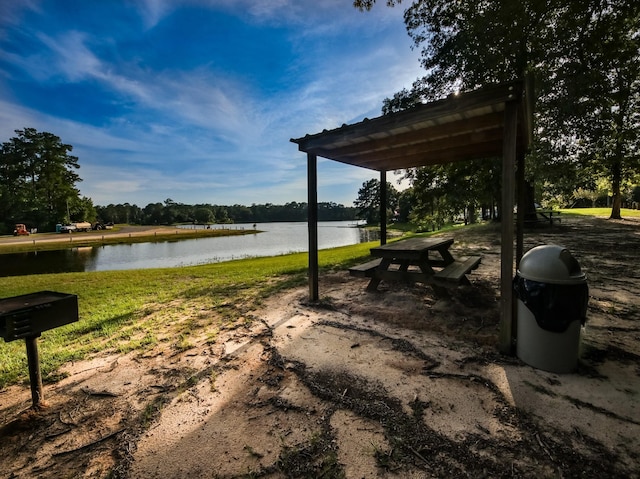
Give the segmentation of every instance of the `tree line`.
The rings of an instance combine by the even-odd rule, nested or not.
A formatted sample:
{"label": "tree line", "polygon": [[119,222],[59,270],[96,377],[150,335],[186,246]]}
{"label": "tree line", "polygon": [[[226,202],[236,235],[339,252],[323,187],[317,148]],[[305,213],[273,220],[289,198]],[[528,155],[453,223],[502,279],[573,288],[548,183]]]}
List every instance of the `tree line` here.
{"label": "tree line", "polygon": [[[640,164],[640,3],[635,0],[543,0],[456,2],[448,0],[386,0],[387,6],[407,5],[404,17],[407,31],[421,53],[425,74],[410,86],[383,101],[382,114],[388,114],[447,96],[451,92],[473,90],[488,84],[527,79],[534,107],[534,144],[526,159],[526,202],[532,207],[537,203],[545,207],[604,204],[611,207],[611,218],[620,218],[620,207],[639,202]],[[306,217],[306,204],[231,206],[203,205],[184,205],[168,200],[141,208],[130,204],[94,207],[91,198],[81,197],[75,183],[80,182],[78,158],[71,155],[72,148],[53,135],[26,128],[15,132],[19,135],[2,144],[0,167],[0,232],[11,231],[15,222],[46,229],[71,220],[164,224],[180,222],[222,222],[303,221]],[[500,219],[500,159],[488,158],[482,160],[403,170],[400,178],[408,181],[411,187],[401,192],[389,191],[388,217],[427,225],[440,224],[458,216],[473,222],[477,215]],[[377,222],[376,179],[359,190],[355,209],[329,203],[320,205],[320,220],[365,218]],[[371,9],[376,0],[354,0],[356,8]]]}
{"label": "tree line", "polygon": [[[70,154],[74,147],[63,142],[60,138],[50,132],[39,132],[33,128],[25,128],[21,130],[15,130],[16,136],[0,145],[0,234],[10,234],[19,223],[42,232],[54,231],[57,224],[67,224],[73,222],[106,223],[124,223],[146,225],[167,225],[181,223],[211,224],[216,223],[250,223],[284,221],[307,221],[307,203],[290,202],[283,205],[263,204],[221,206],[209,204],[190,205],[176,202],[169,198],[163,202],[151,203],[142,208],[134,204],[111,204],[106,206],[94,205],[92,199],[81,195],[77,185],[82,180],[78,172],[80,166],[78,158]],[[318,204],[318,218],[322,221],[356,220],[358,209],[331,202],[323,202]]]}
{"label": "tree line", "polygon": [[[167,199],[162,203],[151,203],[143,208],[128,203],[95,207],[96,215],[100,222],[106,222],[148,225],[163,225],[188,223],[201,224],[254,223],[293,221],[307,221],[307,203],[290,202],[283,205],[277,205],[269,203],[263,204],[220,206],[222,205],[202,204],[191,205],[176,202],[171,199]],[[320,202],[318,206],[318,216],[320,221],[332,221],[355,220],[358,209],[331,202]]]}

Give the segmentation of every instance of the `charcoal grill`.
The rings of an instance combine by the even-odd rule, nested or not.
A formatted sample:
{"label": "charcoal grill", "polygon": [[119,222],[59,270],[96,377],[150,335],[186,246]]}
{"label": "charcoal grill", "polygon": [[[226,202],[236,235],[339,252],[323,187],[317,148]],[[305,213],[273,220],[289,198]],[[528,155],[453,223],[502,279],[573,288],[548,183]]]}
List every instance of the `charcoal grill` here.
{"label": "charcoal grill", "polygon": [[49,291],[42,291],[24,295],[0,299],[0,335],[7,342],[24,338],[26,346],[33,405],[34,408],[38,408],[43,400],[42,386],[37,339],[43,331],[50,330],[74,322],[78,321],[78,301],[76,295]]}

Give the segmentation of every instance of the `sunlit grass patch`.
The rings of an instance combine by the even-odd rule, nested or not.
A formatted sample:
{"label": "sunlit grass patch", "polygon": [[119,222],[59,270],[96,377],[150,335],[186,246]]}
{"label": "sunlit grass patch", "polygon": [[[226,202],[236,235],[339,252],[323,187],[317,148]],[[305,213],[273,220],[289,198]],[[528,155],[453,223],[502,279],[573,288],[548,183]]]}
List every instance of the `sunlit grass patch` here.
{"label": "sunlit grass patch", "polygon": [[[603,208],[602,207],[598,208],[579,208],[561,209],[562,214],[573,215],[587,216],[606,217],[610,217],[611,213],[611,207],[607,207]],[[640,210],[636,210],[632,209],[622,208],[621,211],[621,217],[623,218],[627,217],[632,218],[640,218]]]}

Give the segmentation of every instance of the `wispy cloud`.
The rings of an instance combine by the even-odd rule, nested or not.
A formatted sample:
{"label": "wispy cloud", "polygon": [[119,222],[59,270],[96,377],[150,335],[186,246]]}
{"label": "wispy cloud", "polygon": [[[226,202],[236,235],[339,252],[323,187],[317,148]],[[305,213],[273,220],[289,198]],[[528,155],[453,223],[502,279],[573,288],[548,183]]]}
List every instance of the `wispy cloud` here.
{"label": "wispy cloud", "polygon": [[[419,75],[418,54],[409,50],[410,41],[403,32],[401,11],[379,8],[367,15],[356,11],[345,1],[278,0],[259,2],[247,0],[140,0],[136,4],[140,25],[129,24],[123,34],[117,29],[81,29],[80,17],[76,18],[71,29],[57,23],[47,27],[26,22],[19,31],[33,40],[33,48],[3,52],[3,62],[7,65],[4,94],[0,92],[0,133],[3,139],[12,136],[14,128],[29,126],[52,132],[74,146],[74,153],[81,158],[81,191],[98,203],[163,201],[167,196],[183,202],[248,203],[257,202],[306,201],[306,161],[289,139],[379,114],[383,98],[408,85]],[[135,30],[141,25],[149,31],[170,22],[184,6],[202,9],[208,16],[220,11],[260,25],[255,35],[276,35],[291,50],[284,70],[257,69],[261,59],[245,62],[254,67],[246,71],[234,66],[222,70],[213,59],[183,66],[178,62],[162,64],[148,60],[146,48],[160,49],[170,47],[174,39],[155,36],[151,46],[149,32]],[[20,86],[29,85],[85,89],[92,94],[82,99],[90,109],[97,97],[111,108],[108,112],[96,111],[96,122],[64,114],[64,108],[51,112],[35,102],[27,106],[20,103]],[[329,162],[320,162],[320,194],[334,195],[323,200],[350,203],[362,182],[376,173]],[[34,14],[40,22],[48,14],[46,10]],[[268,89],[255,79],[270,78]],[[12,81],[19,71],[24,75],[19,84]],[[27,9],[33,13],[39,6],[35,3]],[[90,8],[76,15],[91,15]],[[41,8],[54,8],[54,2]]]}

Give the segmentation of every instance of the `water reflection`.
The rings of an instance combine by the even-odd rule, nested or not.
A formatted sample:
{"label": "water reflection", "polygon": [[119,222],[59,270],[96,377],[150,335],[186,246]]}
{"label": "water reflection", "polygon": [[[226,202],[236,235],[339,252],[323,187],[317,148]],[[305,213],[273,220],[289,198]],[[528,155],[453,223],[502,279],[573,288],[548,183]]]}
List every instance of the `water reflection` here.
{"label": "water reflection", "polygon": [[[238,236],[144,243],[77,248],[64,250],[0,255],[2,276],[12,276],[34,274],[72,272],[137,269],[183,266],[212,263],[250,257],[271,256],[290,253],[307,251],[308,245],[307,223],[265,223],[256,225],[256,229],[264,232]],[[323,249],[378,240],[379,232],[353,227],[353,222],[322,222],[318,224],[319,248]],[[253,224],[234,226],[253,230]]]}

